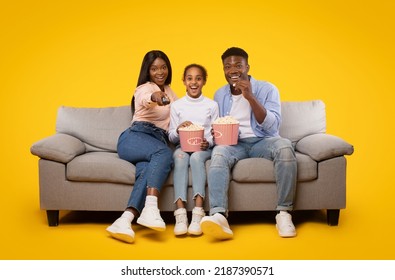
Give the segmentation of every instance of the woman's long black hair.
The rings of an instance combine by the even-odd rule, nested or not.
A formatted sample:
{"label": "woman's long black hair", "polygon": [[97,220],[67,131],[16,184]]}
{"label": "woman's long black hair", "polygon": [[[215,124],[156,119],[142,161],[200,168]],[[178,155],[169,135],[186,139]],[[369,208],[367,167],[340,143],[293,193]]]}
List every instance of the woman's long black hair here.
{"label": "woman's long black hair", "polygon": [[[170,61],[167,55],[163,52],[159,50],[153,50],[146,53],[146,54],[143,59],[139,76],[137,84],[137,87],[149,81],[150,81],[150,68],[153,62],[158,58],[160,58],[164,60],[167,66],[168,70],[168,74],[167,78],[165,82],[165,86],[171,84],[172,78],[172,70]],[[131,106],[132,114],[134,114],[135,110],[135,104],[134,99],[135,101],[134,95],[131,101]]]}

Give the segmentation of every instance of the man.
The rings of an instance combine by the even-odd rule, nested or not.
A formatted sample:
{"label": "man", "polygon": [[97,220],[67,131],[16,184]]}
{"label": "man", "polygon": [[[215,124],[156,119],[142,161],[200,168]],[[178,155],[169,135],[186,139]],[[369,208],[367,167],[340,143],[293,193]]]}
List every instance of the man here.
{"label": "man", "polygon": [[212,153],[211,164],[208,175],[208,180],[210,208],[210,216],[203,217],[201,224],[203,233],[210,235],[218,239],[228,239],[233,238],[233,233],[229,226],[227,219],[228,211],[228,195],[230,172],[237,161],[246,158],[265,158],[273,161],[278,195],[276,222],[276,227],[281,237],[292,237],[296,236],[295,228],[292,222],[292,218],[288,211],[292,211],[295,192],[297,175],[297,164],[295,154],[290,141],[279,136],[279,128],[281,120],[281,103],[277,88],[270,83],[256,80],[248,74],[250,67],[248,63],[248,54],[242,49],[233,47],[226,50],[222,56],[223,70],[228,84],[219,89],[215,94],[214,99],[219,104],[220,118],[229,115],[238,120],[240,124],[238,144],[233,146],[215,146]]}

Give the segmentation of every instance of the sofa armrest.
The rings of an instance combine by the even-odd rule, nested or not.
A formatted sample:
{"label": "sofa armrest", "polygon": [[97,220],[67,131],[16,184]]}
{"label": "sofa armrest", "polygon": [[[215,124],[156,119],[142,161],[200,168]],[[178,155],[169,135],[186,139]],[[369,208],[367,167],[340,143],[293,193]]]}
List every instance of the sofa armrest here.
{"label": "sofa armrest", "polygon": [[65,134],[59,133],[45,138],[33,144],[30,149],[31,153],[41,158],[59,162],[63,163],[67,163],[77,156],[85,152],[86,148],[84,143],[78,139],[72,136]]}
{"label": "sofa armrest", "polygon": [[354,147],[342,139],[336,136],[320,133],[322,134],[315,134],[307,136],[298,141],[295,148],[299,152],[305,154],[309,156],[316,161],[320,161],[332,158],[339,156],[350,155],[354,152]]}

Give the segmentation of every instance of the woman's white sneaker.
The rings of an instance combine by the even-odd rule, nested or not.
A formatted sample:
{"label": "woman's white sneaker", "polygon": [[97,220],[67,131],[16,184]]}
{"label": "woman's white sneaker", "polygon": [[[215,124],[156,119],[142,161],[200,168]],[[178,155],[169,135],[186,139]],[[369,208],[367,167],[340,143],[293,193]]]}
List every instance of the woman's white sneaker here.
{"label": "woman's white sneaker", "polygon": [[106,229],[109,234],[114,238],[128,243],[132,243],[134,242],[135,234],[131,227],[131,224],[129,220],[123,217],[120,217],[110,226]]}
{"label": "woman's white sneaker", "polygon": [[158,208],[153,206],[147,206],[145,207],[144,207],[141,213],[139,218],[137,219],[137,223],[139,224],[155,230],[158,231],[163,231],[166,229],[166,225],[161,216],[160,217],[160,212]]}

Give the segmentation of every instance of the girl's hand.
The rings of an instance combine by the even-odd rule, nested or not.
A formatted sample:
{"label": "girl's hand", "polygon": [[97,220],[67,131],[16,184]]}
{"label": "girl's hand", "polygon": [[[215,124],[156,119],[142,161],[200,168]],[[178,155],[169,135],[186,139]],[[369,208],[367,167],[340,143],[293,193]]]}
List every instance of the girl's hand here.
{"label": "girl's hand", "polygon": [[185,127],[187,127],[193,124],[191,121],[186,121],[182,123],[178,126],[176,131],[178,132],[176,133],[179,133],[179,129]]}
{"label": "girl's hand", "polygon": [[205,151],[206,150],[209,148],[209,142],[205,139],[207,138],[203,138],[203,140],[200,145],[201,150]]}

